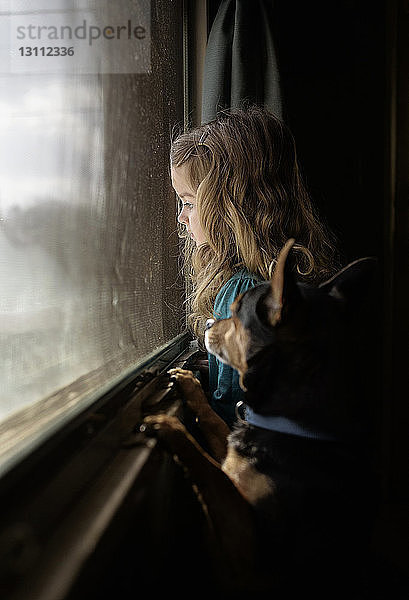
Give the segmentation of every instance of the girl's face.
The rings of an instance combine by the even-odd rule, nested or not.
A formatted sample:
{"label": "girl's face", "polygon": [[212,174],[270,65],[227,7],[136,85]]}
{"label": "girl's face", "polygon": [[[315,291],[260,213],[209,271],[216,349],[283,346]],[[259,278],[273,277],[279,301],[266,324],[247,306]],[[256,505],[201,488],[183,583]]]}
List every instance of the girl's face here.
{"label": "girl's face", "polygon": [[204,233],[199,222],[196,205],[196,192],[190,187],[186,173],[186,165],[181,165],[180,167],[171,167],[172,184],[182,204],[182,206],[178,216],[178,222],[185,225],[188,232],[197,245],[204,243],[206,240]]}

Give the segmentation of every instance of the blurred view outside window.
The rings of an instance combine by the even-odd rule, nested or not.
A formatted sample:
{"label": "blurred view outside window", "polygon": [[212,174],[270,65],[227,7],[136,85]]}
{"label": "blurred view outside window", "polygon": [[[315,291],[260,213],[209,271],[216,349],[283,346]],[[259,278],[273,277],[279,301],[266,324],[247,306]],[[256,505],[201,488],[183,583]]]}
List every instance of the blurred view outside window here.
{"label": "blurred view outside window", "polygon": [[183,332],[182,285],[178,276],[178,240],[176,230],[176,202],[169,178],[168,153],[172,126],[183,119],[182,1],[109,0],[0,0],[0,448],[0,472],[46,435],[89,405],[103,392],[134,369],[140,361]]}

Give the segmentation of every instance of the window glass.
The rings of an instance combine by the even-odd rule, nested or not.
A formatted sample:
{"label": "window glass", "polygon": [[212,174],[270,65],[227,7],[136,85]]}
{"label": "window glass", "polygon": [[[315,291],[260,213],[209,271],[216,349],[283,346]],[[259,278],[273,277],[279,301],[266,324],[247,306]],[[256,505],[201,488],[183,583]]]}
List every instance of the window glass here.
{"label": "window glass", "polygon": [[[182,1],[162,0],[105,1],[81,0],[0,1],[0,287],[0,369],[1,387],[0,410],[0,469],[14,456],[82,409],[150,354],[181,333],[184,325],[182,297],[183,285],[178,276],[178,240],[176,230],[176,203],[169,177],[168,155],[172,125],[183,120]],[[40,48],[59,48],[59,54],[49,54]]]}

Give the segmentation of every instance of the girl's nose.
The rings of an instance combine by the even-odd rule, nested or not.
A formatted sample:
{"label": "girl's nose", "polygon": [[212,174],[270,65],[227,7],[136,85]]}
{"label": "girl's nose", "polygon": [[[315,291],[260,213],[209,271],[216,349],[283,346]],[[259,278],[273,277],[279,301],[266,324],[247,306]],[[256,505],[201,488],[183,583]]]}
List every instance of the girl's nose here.
{"label": "girl's nose", "polygon": [[178,222],[182,224],[187,224],[188,221],[184,211],[184,209],[182,209],[179,214],[177,218]]}

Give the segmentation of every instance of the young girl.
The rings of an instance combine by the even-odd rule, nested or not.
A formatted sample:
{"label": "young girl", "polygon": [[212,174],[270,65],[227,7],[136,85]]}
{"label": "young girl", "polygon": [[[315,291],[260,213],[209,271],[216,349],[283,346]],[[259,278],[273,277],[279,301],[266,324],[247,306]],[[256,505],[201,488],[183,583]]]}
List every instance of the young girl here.
{"label": "young girl", "polygon": [[[319,282],[331,276],[338,265],[333,236],[318,218],[301,178],[293,137],[283,122],[261,107],[251,106],[244,109],[233,109],[221,112],[215,120],[175,137],[171,147],[171,164],[172,184],[181,202],[178,220],[186,229],[185,258],[191,270],[193,284],[192,307],[189,323],[199,342],[203,342],[205,321],[209,318],[221,319],[230,317],[230,305],[239,294],[262,281],[270,278],[278,252],[290,237],[296,239],[294,269],[300,281]],[[239,386],[237,372],[209,354],[209,392],[211,405],[230,427],[234,421],[236,403],[242,399],[243,392]]]}

